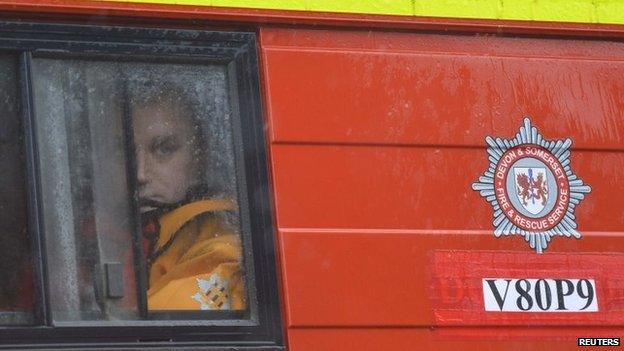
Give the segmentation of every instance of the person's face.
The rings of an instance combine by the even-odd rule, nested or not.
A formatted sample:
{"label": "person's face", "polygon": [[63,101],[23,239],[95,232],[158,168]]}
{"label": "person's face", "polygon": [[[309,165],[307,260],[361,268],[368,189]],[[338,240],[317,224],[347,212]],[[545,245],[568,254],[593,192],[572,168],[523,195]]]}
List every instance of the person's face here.
{"label": "person's face", "polygon": [[184,200],[190,187],[197,186],[200,181],[198,153],[199,143],[197,139],[198,134],[194,129],[192,118],[181,109],[173,106],[162,106],[155,105],[135,108],[132,115],[136,153],[137,175],[139,186],[139,204],[141,213],[154,209],[157,203],[164,204],[173,204]]}

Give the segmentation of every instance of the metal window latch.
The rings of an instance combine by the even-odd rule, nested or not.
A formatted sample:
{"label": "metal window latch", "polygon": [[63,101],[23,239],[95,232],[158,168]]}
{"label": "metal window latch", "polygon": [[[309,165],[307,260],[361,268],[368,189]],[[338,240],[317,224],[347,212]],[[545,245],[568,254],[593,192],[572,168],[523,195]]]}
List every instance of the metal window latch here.
{"label": "metal window latch", "polygon": [[108,298],[124,298],[123,273],[123,265],[118,262],[112,262],[110,263],[104,263],[106,280],[107,294]]}

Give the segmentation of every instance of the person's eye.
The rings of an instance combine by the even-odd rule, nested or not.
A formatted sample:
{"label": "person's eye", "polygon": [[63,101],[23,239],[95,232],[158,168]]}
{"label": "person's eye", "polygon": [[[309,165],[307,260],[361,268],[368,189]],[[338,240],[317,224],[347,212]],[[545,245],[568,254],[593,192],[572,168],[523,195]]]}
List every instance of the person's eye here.
{"label": "person's eye", "polygon": [[151,149],[152,153],[159,157],[166,157],[172,155],[179,147],[178,143],[171,138],[166,138],[164,139],[157,140],[152,144]]}

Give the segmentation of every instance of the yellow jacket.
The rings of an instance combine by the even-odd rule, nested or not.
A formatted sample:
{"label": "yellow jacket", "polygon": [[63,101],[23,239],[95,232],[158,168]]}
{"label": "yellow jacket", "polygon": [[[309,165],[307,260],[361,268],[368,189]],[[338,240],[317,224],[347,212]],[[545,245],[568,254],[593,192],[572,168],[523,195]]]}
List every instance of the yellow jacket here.
{"label": "yellow jacket", "polygon": [[148,266],[149,272],[148,309],[152,311],[159,310],[240,310],[246,308],[246,302],[242,268],[242,249],[239,236],[234,229],[227,225],[219,212],[233,209],[233,203],[228,200],[200,200],[180,207],[159,218],[160,231]]}

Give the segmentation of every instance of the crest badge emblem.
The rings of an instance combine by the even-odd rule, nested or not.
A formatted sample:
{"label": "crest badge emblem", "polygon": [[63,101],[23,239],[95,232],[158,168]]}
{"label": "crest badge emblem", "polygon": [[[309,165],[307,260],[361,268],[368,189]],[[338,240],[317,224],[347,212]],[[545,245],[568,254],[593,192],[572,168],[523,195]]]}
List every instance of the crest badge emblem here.
{"label": "crest badge emblem", "polygon": [[570,166],[570,155],[571,139],[549,141],[545,139],[527,117],[519,131],[512,139],[485,137],[490,164],[487,170],[472,185],[472,189],[476,191],[492,205],[494,233],[496,237],[512,235],[521,235],[537,253],[543,253],[554,236],[582,238],[578,230],[574,210],[592,189],[575,175]]}

